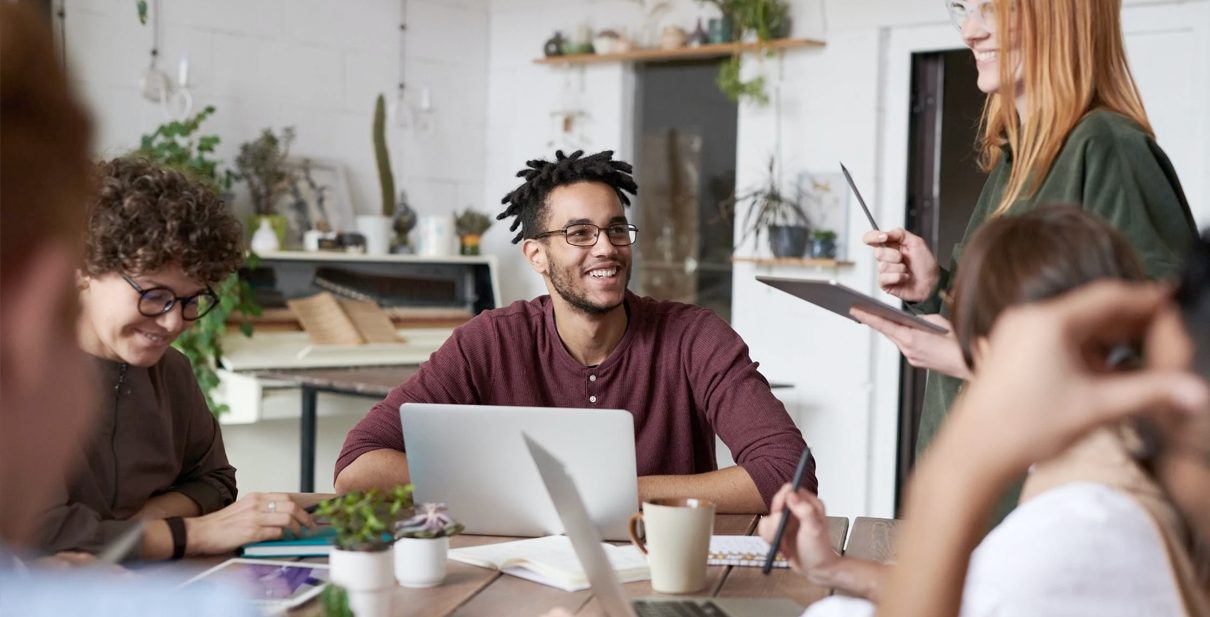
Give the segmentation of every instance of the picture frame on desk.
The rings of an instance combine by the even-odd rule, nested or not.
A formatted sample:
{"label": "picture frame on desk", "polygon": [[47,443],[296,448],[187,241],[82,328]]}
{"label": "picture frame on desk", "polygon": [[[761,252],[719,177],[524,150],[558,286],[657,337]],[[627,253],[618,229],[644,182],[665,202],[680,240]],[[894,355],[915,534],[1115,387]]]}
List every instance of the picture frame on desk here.
{"label": "picture frame on desk", "polygon": [[288,219],[287,248],[302,248],[304,232],[314,229],[320,220],[326,221],[330,232],[355,231],[355,215],[350,195],[348,182],[343,164],[335,160],[316,157],[289,158],[285,164],[292,174],[291,188],[279,203],[279,211]]}

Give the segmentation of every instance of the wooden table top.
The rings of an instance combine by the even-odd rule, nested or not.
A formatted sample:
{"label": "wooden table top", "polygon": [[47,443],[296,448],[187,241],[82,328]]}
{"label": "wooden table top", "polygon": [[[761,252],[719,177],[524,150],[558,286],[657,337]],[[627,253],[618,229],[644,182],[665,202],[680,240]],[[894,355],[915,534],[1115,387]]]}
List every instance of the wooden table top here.
{"label": "wooden table top", "polygon": [[[605,615],[592,597],[591,591],[568,592],[483,568],[449,560],[447,578],[440,586],[428,589],[396,587],[392,599],[392,617],[457,615],[461,617],[513,615],[537,617],[556,607],[562,607],[574,615],[599,616]],[[777,568],[768,576],[761,575],[759,567],[709,566],[707,575],[708,585],[698,596],[739,597],[788,597],[804,606],[828,596],[830,590],[810,584],[806,579],[788,569]],[[750,535],[755,531],[759,515],[716,515],[714,531],[715,535]],[[461,535],[451,538],[451,549],[515,539],[486,536]],[[840,551],[848,524],[847,519],[829,517],[829,524],[834,546]],[[649,580],[623,585],[629,597],[662,596],[652,591]],[[180,565],[199,572],[223,561],[226,556],[185,560]],[[295,617],[319,617],[323,613],[317,601],[312,601],[288,613]],[[323,557],[304,561],[327,562]]]}
{"label": "wooden table top", "polygon": [[391,366],[356,367],[350,368],[291,369],[254,371],[255,376],[266,378],[293,382],[301,386],[308,386],[326,390],[360,395],[385,397],[392,389],[410,379],[420,368],[416,365],[396,365]]}

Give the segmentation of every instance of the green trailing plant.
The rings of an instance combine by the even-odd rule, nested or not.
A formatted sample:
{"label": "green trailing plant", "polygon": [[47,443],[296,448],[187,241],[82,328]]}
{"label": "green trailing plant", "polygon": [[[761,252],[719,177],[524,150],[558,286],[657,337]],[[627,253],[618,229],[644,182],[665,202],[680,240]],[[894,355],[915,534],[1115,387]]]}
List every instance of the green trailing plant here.
{"label": "green trailing plant", "polygon": [[[212,413],[217,416],[229,410],[228,404],[216,404],[212,395],[220,382],[216,368],[223,351],[221,342],[229,317],[237,311],[242,316],[238,327],[245,336],[251,336],[253,329],[248,317],[260,315],[262,310],[249,283],[234,272],[213,289],[220,299],[218,305],[181,334],[172,345],[180,351],[190,360],[195,377]],[[135,154],[165,166],[173,168],[226,193],[239,176],[230,170],[221,168],[221,162],[213,156],[220,139],[217,135],[195,135],[204,121],[216,112],[214,106],[208,106],[192,117],[163,124],[151,133],[141,136],[140,147]],[[245,266],[255,267],[258,261],[256,255],[250,253]]]}
{"label": "green trailing plant", "polygon": [[384,96],[380,93],[376,98],[373,125],[373,141],[380,183],[382,207],[382,215],[393,218],[395,211],[395,183],[385,136],[386,113]]}
{"label": "green trailing plant", "polygon": [[416,538],[427,539],[452,536],[460,534],[464,529],[463,525],[454,521],[449,515],[444,503],[424,503],[417,507],[413,516],[396,524],[395,538]]}
{"label": "green trailing plant", "polygon": [[743,218],[740,240],[735,243],[735,248],[743,246],[749,238],[754,237],[757,245],[762,232],[767,233],[771,226],[796,226],[809,228],[810,224],[806,213],[795,199],[783,193],[778,185],[775,170],[775,159],[770,156],[767,178],[760,186],[742,193],[736,192],[719,205],[726,219],[732,220],[737,210],[742,209],[746,211]]}
{"label": "green trailing plant", "polygon": [[136,8],[140,24],[146,25],[148,14],[148,4],[146,0],[136,0]]}
{"label": "green trailing plant", "polygon": [[276,203],[279,197],[289,190],[295,174],[287,164],[290,148],[296,136],[294,127],[285,127],[279,136],[269,129],[264,129],[258,138],[241,145],[235,163],[242,178],[248,185],[255,213],[261,216],[269,216],[275,214]]}
{"label": "green trailing plant", "polygon": [[397,486],[386,494],[376,488],[365,491],[355,491],[321,502],[315,511],[319,519],[331,525],[336,533],[335,544],[339,549],[351,551],[386,551],[395,541],[395,531],[397,524],[409,515],[412,504],[412,484]]}
{"label": "green trailing plant", "polygon": [[[784,35],[789,22],[789,6],[784,0],[698,0],[718,7],[724,18],[731,20],[733,36],[736,40],[743,40],[748,32],[752,32],[761,44]],[[741,77],[741,53],[737,50],[720,68],[716,83],[720,89],[730,100],[738,102],[743,99],[748,99],[762,106],[767,104],[769,100],[765,90],[766,83],[763,75],[745,82]]]}
{"label": "green trailing plant", "polygon": [[455,221],[455,231],[458,236],[477,235],[481,235],[487,231],[491,226],[492,222],[489,216],[473,209],[468,207],[464,212],[456,214]]}

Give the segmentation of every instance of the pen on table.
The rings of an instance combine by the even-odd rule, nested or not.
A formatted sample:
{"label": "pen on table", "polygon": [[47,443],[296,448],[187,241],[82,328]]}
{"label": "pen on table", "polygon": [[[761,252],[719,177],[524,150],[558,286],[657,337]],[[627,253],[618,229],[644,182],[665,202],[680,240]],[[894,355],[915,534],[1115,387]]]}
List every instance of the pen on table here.
{"label": "pen on table", "polygon": [[[762,567],[762,574],[767,575],[771,572],[772,567],[786,528],[788,519],[792,515],[788,509],[783,507],[782,515],[768,553]],[[804,448],[793,477],[792,485],[794,492],[798,489],[804,477],[808,461],[811,457],[809,445]]]}

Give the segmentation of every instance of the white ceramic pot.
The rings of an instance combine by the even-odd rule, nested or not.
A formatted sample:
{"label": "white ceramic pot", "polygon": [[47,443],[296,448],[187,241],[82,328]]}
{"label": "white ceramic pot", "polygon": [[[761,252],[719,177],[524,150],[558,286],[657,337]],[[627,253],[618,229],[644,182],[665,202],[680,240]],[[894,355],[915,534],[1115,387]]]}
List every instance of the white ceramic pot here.
{"label": "white ceramic pot", "polygon": [[451,213],[442,215],[426,215],[419,218],[419,242],[418,253],[423,256],[434,257],[445,257],[455,254],[456,237],[454,230],[454,217]]}
{"label": "white ceramic pot", "polygon": [[391,599],[394,592],[394,587],[382,590],[366,591],[348,591],[348,598],[349,609],[357,617],[389,617],[391,613]]}
{"label": "white ceramic pot", "polygon": [[259,254],[274,252],[280,250],[280,243],[275,231],[272,226],[270,219],[266,217],[260,219],[259,225],[252,237],[250,243],[251,250]]}
{"label": "white ceramic pot", "polygon": [[332,582],[346,588],[349,592],[362,591],[366,592],[388,590],[394,586],[394,571],[392,559],[393,554],[391,550],[373,551],[350,551],[335,549],[329,555],[330,574]]}
{"label": "white ceramic pot", "polygon": [[384,255],[389,253],[391,240],[393,232],[391,218],[381,215],[357,215],[356,220],[357,230],[366,238],[366,253],[373,255]]}
{"label": "white ceramic pot", "polygon": [[401,586],[424,588],[439,585],[446,577],[449,540],[447,536],[437,538],[402,538],[396,541],[394,549],[395,578]]}

